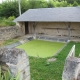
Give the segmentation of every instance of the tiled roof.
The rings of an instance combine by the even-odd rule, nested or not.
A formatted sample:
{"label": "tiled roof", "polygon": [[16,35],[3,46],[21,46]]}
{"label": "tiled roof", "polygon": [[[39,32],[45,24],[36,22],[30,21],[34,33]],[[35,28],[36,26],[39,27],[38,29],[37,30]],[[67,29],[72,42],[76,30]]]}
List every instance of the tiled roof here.
{"label": "tiled roof", "polygon": [[61,7],[59,8],[46,8],[32,9],[27,10],[27,11],[20,16],[15,19],[14,22],[19,21],[17,22],[22,22],[26,21],[31,22],[80,22],[80,7]]}

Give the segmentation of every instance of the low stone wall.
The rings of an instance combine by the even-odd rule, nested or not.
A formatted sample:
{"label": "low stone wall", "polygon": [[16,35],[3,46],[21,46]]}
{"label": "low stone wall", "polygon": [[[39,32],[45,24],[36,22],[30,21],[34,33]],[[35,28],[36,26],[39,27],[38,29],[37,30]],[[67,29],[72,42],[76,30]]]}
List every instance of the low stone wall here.
{"label": "low stone wall", "polygon": [[20,49],[12,48],[14,49],[1,48],[0,51],[0,63],[6,64],[1,66],[3,67],[2,68],[6,67],[4,66],[7,65],[8,70],[9,69],[12,76],[16,76],[17,72],[19,75],[19,80],[30,80],[30,72],[29,59],[26,53],[24,53],[26,52]]}
{"label": "low stone wall", "polygon": [[4,27],[0,28],[0,40],[4,40],[11,39],[16,37],[24,35],[22,33],[22,32],[21,28],[17,26],[12,26],[8,27]]}
{"label": "low stone wall", "polygon": [[62,76],[62,80],[80,80],[80,58],[76,57],[75,56],[75,45],[74,45],[68,55],[65,61],[64,69],[63,72]]}

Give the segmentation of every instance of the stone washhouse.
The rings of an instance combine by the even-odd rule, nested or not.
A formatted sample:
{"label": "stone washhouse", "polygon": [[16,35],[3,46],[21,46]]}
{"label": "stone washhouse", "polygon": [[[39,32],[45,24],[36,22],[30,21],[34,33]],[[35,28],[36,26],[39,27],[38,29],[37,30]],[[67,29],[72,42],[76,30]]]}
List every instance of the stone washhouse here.
{"label": "stone washhouse", "polygon": [[56,38],[70,40],[80,40],[80,7],[62,7],[58,8],[44,8],[34,9],[30,9],[25,12],[20,16],[15,19],[15,20],[13,21],[17,23],[17,27],[18,26],[22,29],[21,32],[24,35],[32,34],[32,35],[34,38],[44,36],[50,36]]}

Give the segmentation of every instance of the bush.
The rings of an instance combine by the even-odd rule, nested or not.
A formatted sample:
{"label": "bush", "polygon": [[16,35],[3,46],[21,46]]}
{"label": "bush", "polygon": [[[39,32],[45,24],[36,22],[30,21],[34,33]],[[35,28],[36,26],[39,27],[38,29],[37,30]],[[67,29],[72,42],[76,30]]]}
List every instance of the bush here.
{"label": "bush", "polygon": [[10,16],[10,18],[9,16],[6,22],[6,24],[10,26],[14,26],[15,24],[16,23],[12,22],[15,18],[14,16]]}
{"label": "bush", "polygon": [[16,18],[13,16],[12,16],[8,17],[9,22],[10,21],[12,21]]}
{"label": "bush", "polygon": [[74,0],[73,6],[78,6],[78,3],[75,1]]}
{"label": "bush", "polygon": [[0,16],[0,27],[13,26],[17,24],[15,22],[11,22],[16,18],[13,16],[8,17],[7,19],[5,18],[1,18]]}

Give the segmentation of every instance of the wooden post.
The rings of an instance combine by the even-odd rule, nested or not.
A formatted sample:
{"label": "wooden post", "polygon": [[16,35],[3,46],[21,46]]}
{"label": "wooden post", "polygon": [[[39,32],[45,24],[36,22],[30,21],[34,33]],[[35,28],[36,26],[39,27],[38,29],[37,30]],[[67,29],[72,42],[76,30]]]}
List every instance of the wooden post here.
{"label": "wooden post", "polygon": [[35,29],[37,24],[36,23],[36,22],[33,23],[34,35],[34,39],[36,39],[36,30]]}
{"label": "wooden post", "polygon": [[70,41],[70,24],[72,23],[68,22],[68,38]]}

